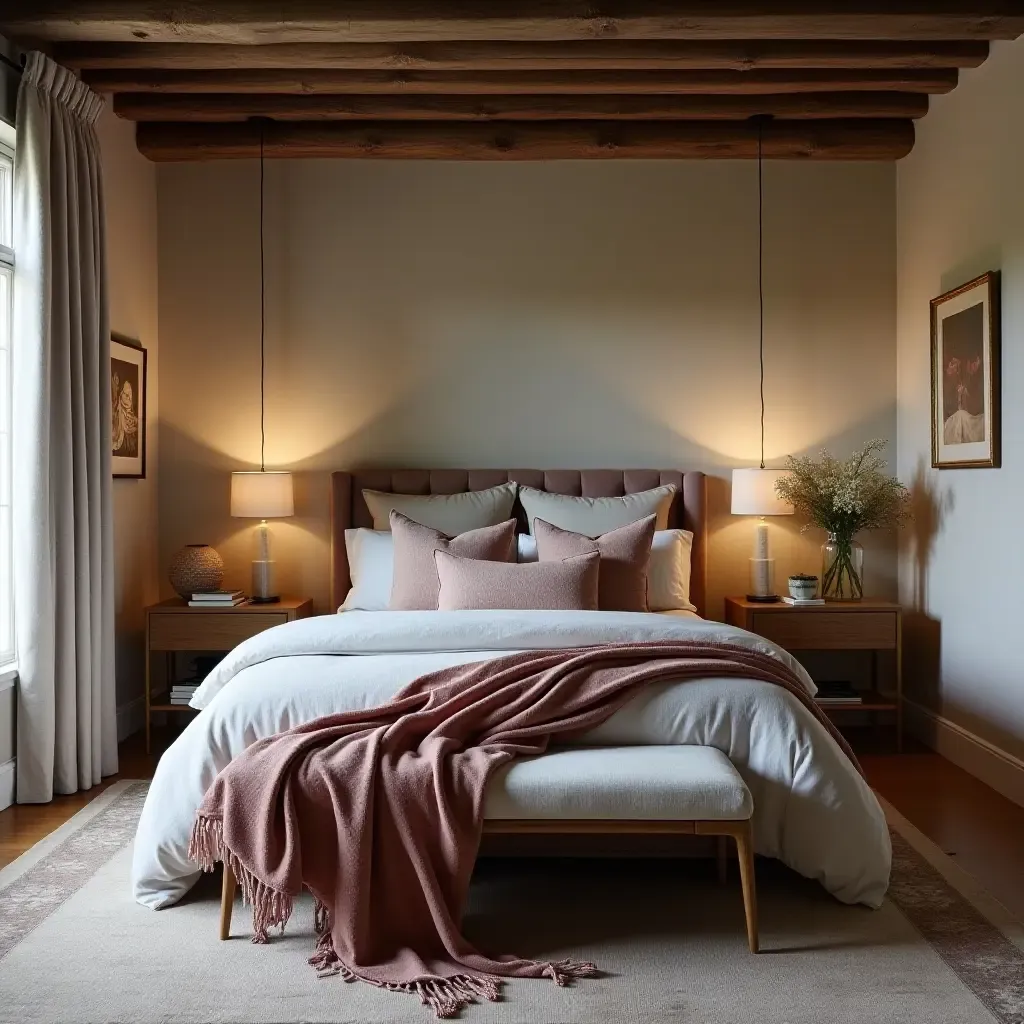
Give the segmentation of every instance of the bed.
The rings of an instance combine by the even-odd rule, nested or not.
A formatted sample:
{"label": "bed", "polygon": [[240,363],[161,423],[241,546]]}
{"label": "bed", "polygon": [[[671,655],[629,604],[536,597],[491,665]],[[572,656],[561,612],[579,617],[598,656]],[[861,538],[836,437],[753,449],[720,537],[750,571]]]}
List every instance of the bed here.
{"label": "bed", "polygon": [[[706,482],[702,473],[667,470],[371,470],[331,475],[331,608],[340,607],[351,583],[343,531],[373,525],[363,489],[410,494],[451,494],[485,489],[509,481],[554,493],[593,497],[633,494],[668,483],[676,487],[667,524],[692,532],[690,599],[697,613],[481,611],[348,612],[319,616],[274,628],[241,644],[205,680],[192,702],[202,710],[168,749],[158,765],[139,824],[134,851],[132,883],[136,901],[155,910],[175,904],[200,876],[186,852],[196,808],[218,772],[255,740],[335,712],[376,706],[423,673],[524,650],[555,649],[613,642],[692,638],[733,643],[766,653],[797,669],[810,692],[814,685],[789,654],[763,638],[705,618],[707,537]],[[736,766],[754,797],[754,846],[759,853],[779,859],[804,876],[817,880],[842,902],[879,906],[888,884],[891,853],[885,820],[874,794],[822,725],[789,692],[763,683],[735,678],[711,678],[649,686],[599,727],[573,741],[587,746],[700,745],[719,748]],[[523,511],[517,500],[515,512],[524,529]]]}

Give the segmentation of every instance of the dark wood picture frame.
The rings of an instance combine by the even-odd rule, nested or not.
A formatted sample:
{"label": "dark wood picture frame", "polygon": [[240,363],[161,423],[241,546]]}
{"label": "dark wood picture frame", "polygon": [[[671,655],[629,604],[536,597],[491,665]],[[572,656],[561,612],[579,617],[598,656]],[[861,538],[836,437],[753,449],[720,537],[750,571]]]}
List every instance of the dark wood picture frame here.
{"label": "dark wood picture frame", "polygon": [[[932,300],[930,304],[930,346],[932,467],[938,469],[961,468],[999,468],[1001,457],[1000,359],[1001,325],[999,271],[990,271]],[[947,326],[955,318],[960,318],[956,333],[946,345]]]}
{"label": "dark wood picture frame", "polygon": [[[146,475],[147,422],[148,414],[147,368],[147,351],[138,341],[119,335],[111,334],[111,349],[110,382],[112,394],[112,420],[114,424],[112,442],[112,476],[116,479],[144,479]],[[137,420],[137,449],[135,454],[128,456],[119,455],[113,444],[117,439],[117,398],[114,394],[115,362],[130,364],[138,368],[137,386],[134,408],[129,410],[129,417],[134,414]],[[123,386],[119,378],[117,391],[120,395]]]}

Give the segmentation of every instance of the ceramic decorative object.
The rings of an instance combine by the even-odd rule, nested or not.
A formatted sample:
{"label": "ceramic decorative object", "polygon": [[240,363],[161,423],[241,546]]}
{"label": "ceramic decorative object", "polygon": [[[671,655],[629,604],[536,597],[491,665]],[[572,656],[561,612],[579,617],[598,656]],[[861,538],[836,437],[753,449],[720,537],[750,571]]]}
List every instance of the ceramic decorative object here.
{"label": "ceramic decorative object", "polygon": [[169,569],[169,581],[176,592],[186,600],[194,593],[215,591],[221,589],[224,573],[224,564],[222,558],[214,548],[205,544],[190,544],[180,549],[172,559]]}
{"label": "ceramic decorative object", "polygon": [[818,576],[802,574],[797,574],[789,577],[788,583],[789,595],[796,600],[813,600],[817,597]]}

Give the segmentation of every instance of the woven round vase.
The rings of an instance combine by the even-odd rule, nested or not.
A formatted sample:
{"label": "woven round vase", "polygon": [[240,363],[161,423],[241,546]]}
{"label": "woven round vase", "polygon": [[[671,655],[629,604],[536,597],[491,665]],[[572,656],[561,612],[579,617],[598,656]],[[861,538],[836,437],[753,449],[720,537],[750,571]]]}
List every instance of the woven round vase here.
{"label": "woven round vase", "polygon": [[169,571],[169,580],[173,588],[181,597],[188,599],[192,594],[219,590],[223,581],[224,571],[224,564],[221,557],[214,548],[205,544],[190,544],[180,549],[171,560]]}

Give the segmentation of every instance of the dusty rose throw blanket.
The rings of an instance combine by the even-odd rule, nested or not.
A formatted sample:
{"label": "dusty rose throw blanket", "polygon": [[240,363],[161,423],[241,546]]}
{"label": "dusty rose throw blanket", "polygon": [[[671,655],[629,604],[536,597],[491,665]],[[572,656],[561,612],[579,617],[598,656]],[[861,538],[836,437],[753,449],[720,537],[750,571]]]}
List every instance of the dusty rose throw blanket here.
{"label": "dusty rose throw blanket", "polygon": [[482,831],[485,788],[491,771],[514,756],[542,754],[551,740],[593,728],[616,711],[646,683],[712,676],[744,677],[782,686],[804,702],[854,760],[851,752],[787,666],[773,658],[737,646],[675,641],[525,653],[441,671],[417,679],[382,707],[325,717],[252,745],[217,776],[197,814],[188,855],[207,871],[220,859],[230,864],[253,911],[254,942],[266,942],[269,927],[284,924],[303,885],[314,894],[319,942],[310,963],[320,971],[419,996],[440,1017],[450,1017],[475,998],[497,999],[500,977],[549,977],[562,986],[570,978],[596,974],[595,965],[571,960],[549,963],[479,953],[461,935],[460,924]]}

